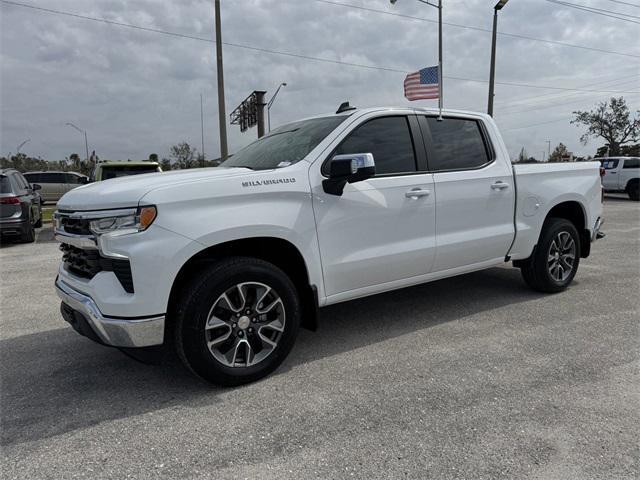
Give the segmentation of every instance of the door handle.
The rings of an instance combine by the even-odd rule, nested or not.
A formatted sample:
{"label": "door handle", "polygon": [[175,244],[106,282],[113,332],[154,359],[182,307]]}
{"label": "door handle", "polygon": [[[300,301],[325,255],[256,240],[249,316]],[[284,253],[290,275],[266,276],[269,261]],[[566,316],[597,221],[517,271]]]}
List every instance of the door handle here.
{"label": "door handle", "polygon": [[491,185],[491,189],[496,190],[503,190],[509,188],[509,184],[505,183],[501,181],[497,181]]}
{"label": "door handle", "polygon": [[416,188],[405,192],[405,197],[408,198],[412,199],[416,199],[430,195],[430,190],[423,189],[419,188]]}

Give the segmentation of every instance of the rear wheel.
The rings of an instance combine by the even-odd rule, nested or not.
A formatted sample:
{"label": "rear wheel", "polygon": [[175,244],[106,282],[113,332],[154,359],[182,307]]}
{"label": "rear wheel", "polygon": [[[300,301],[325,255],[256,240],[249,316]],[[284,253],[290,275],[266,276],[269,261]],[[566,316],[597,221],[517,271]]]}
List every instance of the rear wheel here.
{"label": "rear wheel", "polygon": [[578,269],[580,258],[580,238],[574,225],[566,219],[556,218],[550,218],[545,223],[538,242],[531,257],[525,261],[521,267],[521,273],[526,283],[532,288],[541,292],[552,293],[563,291],[571,283]]}
{"label": "rear wheel", "polygon": [[31,221],[31,218],[29,218],[28,222],[21,236],[21,241],[24,243],[33,243],[35,240],[35,230],[34,225]]}
{"label": "rear wheel", "polygon": [[37,221],[34,225],[35,228],[41,228],[43,225],[42,211],[41,208],[38,208],[39,213],[39,217]]}
{"label": "rear wheel", "polygon": [[217,262],[198,276],[183,290],[176,316],[176,347],[178,354],[188,368],[207,380],[220,385],[234,386],[258,380],[275,370],[287,356],[293,345],[299,328],[301,309],[296,289],[286,274],[272,264],[257,259],[244,257],[234,257]]}
{"label": "rear wheel", "polygon": [[639,201],[640,199],[640,181],[639,181],[632,182],[631,181],[627,187],[626,191],[630,199],[635,201]]}

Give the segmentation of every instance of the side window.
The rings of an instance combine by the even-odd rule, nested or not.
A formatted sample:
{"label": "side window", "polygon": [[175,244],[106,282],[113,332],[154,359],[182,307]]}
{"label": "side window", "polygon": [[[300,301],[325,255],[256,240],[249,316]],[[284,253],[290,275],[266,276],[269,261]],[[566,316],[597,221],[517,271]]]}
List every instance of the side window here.
{"label": "side window", "polygon": [[617,160],[605,160],[603,163],[603,167],[607,170],[611,169],[615,169],[618,166],[619,160],[615,159]]}
{"label": "side window", "polygon": [[14,179],[17,186],[21,191],[27,190],[29,187],[28,183],[20,173],[16,173],[18,174],[14,174]]}
{"label": "side window", "polygon": [[62,183],[71,184],[79,184],[80,182],[80,177],[72,174],[66,173],[65,175],[64,173],[65,181]]}
{"label": "side window", "polygon": [[626,159],[624,160],[623,169],[634,168],[640,168],[640,159],[636,158],[632,158],[630,159]]}
{"label": "side window", "polygon": [[432,141],[432,154],[429,158],[429,165],[431,170],[460,170],[477,168],[489,163],[489,158],[487,149],[480,126],[476,120],[445,118],[440,122],[434,117],[427,117],[428,124]]}
{"label": "side window", "polygon": [[62,173],[45,173],[41,174],[41,183],[64,183],[64,174]]}
{"label": "side window", "polygon": [[38,183],[40,178],[40,174],[36,173],[33,173],[29,174],[24,174],[25,179],[31,184]]}
{"label": "side window", "polygon": [[409,125],[406,117],[402,116],[384,117],[373,119],[358,127],[344,140],[333,154],[373,153],[377,175],[394,174],[413,172],[417,171],[414,149]]}

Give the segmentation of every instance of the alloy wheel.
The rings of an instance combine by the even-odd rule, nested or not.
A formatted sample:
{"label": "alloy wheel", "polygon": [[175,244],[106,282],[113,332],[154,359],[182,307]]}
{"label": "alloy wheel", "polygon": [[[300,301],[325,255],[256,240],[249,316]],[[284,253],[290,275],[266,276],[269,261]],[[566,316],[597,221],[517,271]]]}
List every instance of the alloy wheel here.
{"label": "alloy wheel", "polygon": [[232,286],[216,299],[208,315],[205,327],[205,333],[208,349],[217,361],[228,367],[249,367],[257,364],[267,358],[277,347],[285,327],[285,309],[282,300],[276,291],[267,285],[259,282],[244,282]]}
{"label": "alloy wheel", "polygon": [[559,282],[563,282],[567,280],[573,271],[576,257],[576,245],[574,240],[570,234],[565,231],[561,231],[556,236],[551,243],[548,255],[548,270],[552,278]]}

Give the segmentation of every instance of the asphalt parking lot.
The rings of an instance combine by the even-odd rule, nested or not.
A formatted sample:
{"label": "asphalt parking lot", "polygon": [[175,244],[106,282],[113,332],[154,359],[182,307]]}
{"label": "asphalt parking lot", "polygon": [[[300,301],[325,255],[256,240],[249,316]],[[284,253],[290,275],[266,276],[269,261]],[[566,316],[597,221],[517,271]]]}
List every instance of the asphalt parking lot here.
{"label": "asphalt parking lot", "polygon": [[319,332],[302,332],[290,357],[275,374],[255,384],[233,389],[214,388],[188,375],[179,364],[156,366],[138,363],[116,350],[100,346],[74,333],[61,318],[53,285],[60,253],[45,230],[36,244],[1,247],[0,336],[2,478],[417,478],[619,479],[640,477],[640,372],[640,205],[621,197],[608,197],[605,206],[605,239],[596,243],[589,259],[583,261],[571,289],[551,297],[527,290],[516,269],[498,268],[322,309]]}

